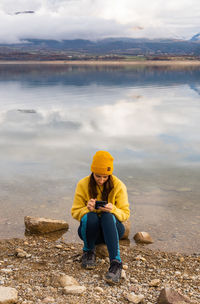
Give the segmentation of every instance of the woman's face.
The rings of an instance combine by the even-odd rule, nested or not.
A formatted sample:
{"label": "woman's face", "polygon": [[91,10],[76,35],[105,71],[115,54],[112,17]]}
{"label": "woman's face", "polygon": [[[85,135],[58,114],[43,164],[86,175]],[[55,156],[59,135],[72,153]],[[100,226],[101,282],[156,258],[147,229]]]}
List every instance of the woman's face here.
{"label": "woman's face", "polygon": [[93,173],[94,178],[96,182],[100,187],[102,185],[108,180],[109,176],[110,175],[101,175]]}

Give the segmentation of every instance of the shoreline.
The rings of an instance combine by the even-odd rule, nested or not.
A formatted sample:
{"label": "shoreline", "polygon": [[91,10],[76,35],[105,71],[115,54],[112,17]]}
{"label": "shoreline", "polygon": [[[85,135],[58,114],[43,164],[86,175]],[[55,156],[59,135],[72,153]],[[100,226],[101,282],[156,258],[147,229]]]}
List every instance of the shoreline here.
{"label": "shoreline", "polygon": [[147,61],[125,61],[121,60],[117,61],[97,61],[93,60],[83,61],[69,61],[65,60],[51,61],[12,61],[0,60],[0,65],[21,65],[19,64],[28,65],[48,65],[97,65],[102,66],[100,65],[111,66],[118,66],[116,65],[124,66],[128,66],[126,65],[132,66],[136,66],[140,65],[145,66],[176,66],[174,65],[181,66],[200,66],[200,61],[196,60],[190,60],[184,61],[178,60],[164,61],[155,61],[151,60]]}
{"label": "shoreline", "polygon": [[[77,244],[66,242],[61,239],[54,240],[38,236],[27,236],[21,239],[0,240],[0,286],[16,288],[18,295],[18,304],[34,304],[47,303],[66,304],[64,303],[75,304],[79,303],[86,304],[92,303],[101,304],[108,304],[127,303],[127,299],[124,294],[130,294],[143,295],[146,303],[156,303],[162,288],[169,287],[179,292],[190,299],[189,303],[194,304],[199,303],[200,298],[199,293],[199,282],[200,278],[198,266],[200,259],[200,254],[187,255],[178,253],[169,253],[150,249],[146,246],[128,246],[124,244],[120,246],[121,255],[124,267],[125,276],[120,285],[109,286],[105,281],[104,276],[109,267],[109,259],[104,255],[97,254],[96,267],[92,270],[86,270],[81,267],[82,244]],[[76,279],[81,286],[85,286],[86,291],[81,294],[66,294],[63,289],[58,283],[58,276],[67,275]],[[157,280],[158,284],[153,287],[150,282]],[[21,257],[16,254],[21,252]]]}

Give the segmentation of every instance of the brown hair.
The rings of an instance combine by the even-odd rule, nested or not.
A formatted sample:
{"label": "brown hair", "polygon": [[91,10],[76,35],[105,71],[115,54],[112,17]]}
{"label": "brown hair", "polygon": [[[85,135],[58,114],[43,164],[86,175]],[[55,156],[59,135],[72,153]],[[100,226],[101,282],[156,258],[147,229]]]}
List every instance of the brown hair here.
{"label": "brown hair", "polygon": [[[110,175],[109,174],[108,179],[103,185],[102,198],[103,201],[107,201],[108,199],[109,194],[114,187],[113,182],[112,175]],[[97,198],[97,193],[98,195],[97,188],[97,184],[94,178],[93,173],[90,175],[89,186],[88,184],[89,190],[89,192],[90,198],[94,198],[93,199]]]}

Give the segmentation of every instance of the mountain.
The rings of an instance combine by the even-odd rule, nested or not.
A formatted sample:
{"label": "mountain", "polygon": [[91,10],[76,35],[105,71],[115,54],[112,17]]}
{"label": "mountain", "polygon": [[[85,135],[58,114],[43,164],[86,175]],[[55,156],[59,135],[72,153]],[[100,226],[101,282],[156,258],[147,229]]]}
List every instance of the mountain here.
{"label": "mountain", "polygon": [[200,44],[197,42],[200,41],[200,34],[197,34],[189,40],[161,39],[146,39],[120,38],[109,38],[93,41],[83,39],[65,40],[57,41],[59,40],[32,39],[26,38],[23,42],[16,44],[0,44],[0,60],[17,60],[21,59],[25,60],[29,59],[30,60],[39,58],[39,60],[47,59],[52,60],[65,60],[67,55],[77,59],[77,56],[94,56],[121,56],[119,57],[128,56],[166,56],[200,56]]}
{"label": "mountain", "polygon": [[194,35],[190,40],[190,41],[199,42],[200,42],[200,33],[198,33]]}

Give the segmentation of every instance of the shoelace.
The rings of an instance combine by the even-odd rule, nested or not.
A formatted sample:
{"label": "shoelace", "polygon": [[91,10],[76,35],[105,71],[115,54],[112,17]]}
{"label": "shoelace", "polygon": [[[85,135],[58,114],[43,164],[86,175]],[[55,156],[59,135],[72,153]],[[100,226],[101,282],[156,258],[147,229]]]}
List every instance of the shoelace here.
{"label": "shoelace", "polygon": [[110,267],[109,270],[109,272],[116,274],[117,270],[120,268],[120,264],[116,262],[113,262]]}

